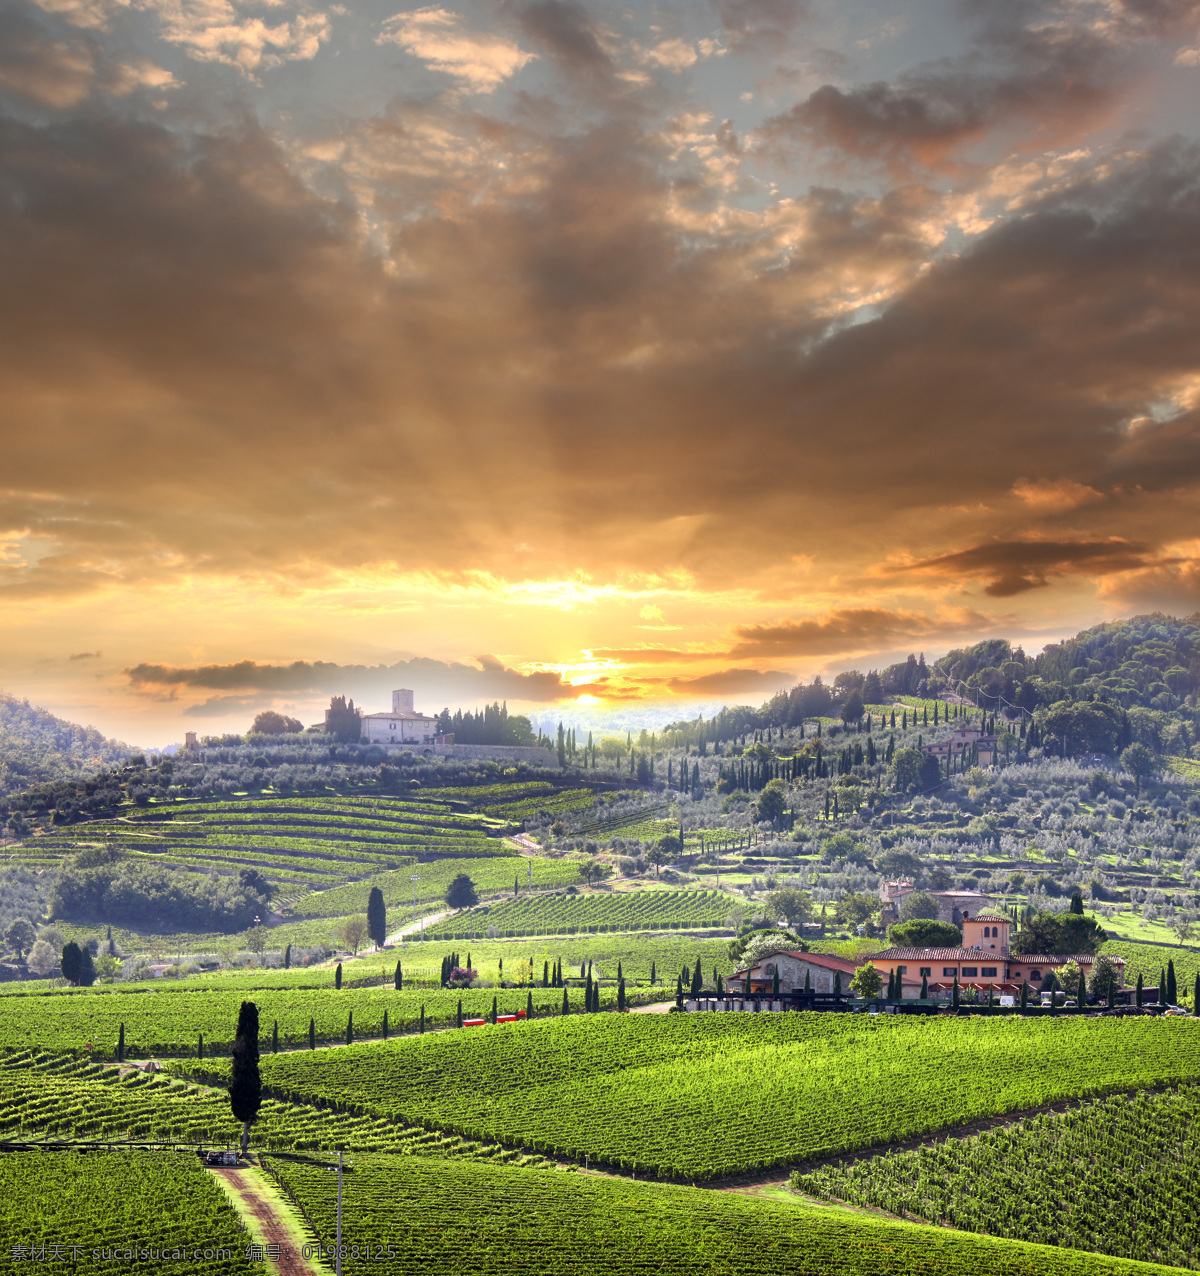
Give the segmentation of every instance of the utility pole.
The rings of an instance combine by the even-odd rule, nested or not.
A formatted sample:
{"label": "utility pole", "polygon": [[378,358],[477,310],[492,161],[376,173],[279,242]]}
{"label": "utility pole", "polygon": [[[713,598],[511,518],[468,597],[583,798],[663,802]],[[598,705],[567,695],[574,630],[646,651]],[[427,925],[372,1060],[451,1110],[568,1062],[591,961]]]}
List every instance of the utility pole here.
{"label": "utility pole", "polygon": [[335,1276],[342,1276],[342,1207],[343,1185],[343,1152],[339,1150],[338,1157],[337,1202],[336,1220],[335,1263]]}

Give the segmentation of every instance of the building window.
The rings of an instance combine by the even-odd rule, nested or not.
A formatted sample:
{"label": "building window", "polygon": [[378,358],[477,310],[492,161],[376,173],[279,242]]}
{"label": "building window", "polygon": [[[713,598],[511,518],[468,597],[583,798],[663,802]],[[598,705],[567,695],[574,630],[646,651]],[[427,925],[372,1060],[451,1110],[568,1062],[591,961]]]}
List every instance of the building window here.
{"label": "building window", "polygon": [[957,967],[943,967],[943,976],[953,976],[957,974]]}
{"label": "building window", "polygon": [[997,967],[983,967],[981,970],[982,975],[986,977],[995,977],[997,974]]}
{"label": "building window", "polygon": [[920,967],[920,972],[921,976],[930,976],[932,973],[932,967]]}
{"label": "building window", "polygon": [[1029,977],[1034,980],[1039,980],[1041,977],[1041,973],[1040,969],[1033,969],[1029,971]]}
{"label": "building window", "polygon": [[395,730],[397,725],[393,722],[388,724],[391,730]]}
{"label": "building window", "polygon": [[964,977],[978,977],[978,967],[964,967],[962,969],[962,973]]}

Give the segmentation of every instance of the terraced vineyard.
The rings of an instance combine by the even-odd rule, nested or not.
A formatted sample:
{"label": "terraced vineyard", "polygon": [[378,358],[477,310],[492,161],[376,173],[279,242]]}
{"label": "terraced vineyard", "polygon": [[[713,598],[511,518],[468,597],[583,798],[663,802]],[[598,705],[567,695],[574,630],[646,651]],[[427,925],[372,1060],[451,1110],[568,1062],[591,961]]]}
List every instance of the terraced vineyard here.
{"label": "terraced vineyard", "polygon": [[223,802],[165,804],[135,809],[125,818],[67,826],[26,842],[17,857],[47,863],[92,845],[120,846],[135,858],[189,870],[234,872],[243,867],[258,867],[294,893],[333,886],[373,872],[430,857],[472,858],[511,855],[498,835],[509,825],[480,814],[456,809],[449,801],[331,796],[323,798],[265,798]]}
{"label": "terraced vineyard", "polygon": [[732,907],[729,895],[713,890],[666,891],[647,890],[589,895],[514,898],[454,915],[425,929],[426,939],[464,939],[485,936],[492,927],[502,936],[542,935],[723,927]]}
{"label": "terraced vineyard", "polygon": [[971,1120],[1069,1098],[1192,1080],[1200,1063],[1200,1024],[1190,1019],[1079,1019],[895,1018],[803,1013],[578,1017],[479,1037],[437,1036],[264,1061],[264,1078],[283,1096],[351,1104],[362,1113],[427,1124],[471,1138],[495,1140],[551,1155],[584,1158],[662,1176],[710,1178],[791,1164],[932,1132]]}
{"label": "terraced vineyard", "polygon": [[[366,1155],[355,1158],[353,1173],[344,1176],[343,1272],[449,1273],[470,1276],[503,1272],[523,1276],[628,1276],[630,1272],[694,1276],[976,1276],[1150,1276],[1166,1268],[884,1220],[790,1202],[778,1203],[684,1187],[568,1173],[530,1174],[516,1169],[458,1161]],[[269,1165],[314,1222],[324,1244],[332,1244],[336,1198],[331,1174],[319,1167],[276,1160]],[[380,1245],[393,1247],[386,1259],[374,1257]]]}
{"label": "terraced vineyard", "polygon": [[1003,1129],[841,1166],[822,1167],[793,1177],[795,1187],[805,1193],[958,1229],[1193,1268],[1200,1268],[1200,1224],[1194,1206],[1200,1191],[1200,1087],[1193,1085],[1158,1094],[1115,1095],[1062,1114],[1043,1114]]}
{"label": "terraced vineyard", "polygon": [[[242,1126],[232,1118],[226,1090],[161,1075],[146,1074],[43,1053],[25,1052],[0,1056],[0,1136],[11,1141],[121,1139],[199,1143],[220,1146],[236,1146]],[[412,1154],[447,1156],[463,1155],[542,1164],[543,1158],[522,1158],[518,1154],[378,1118],[354,1116],[332,1110],[265,1099],[253,1128],[254,1147],[280,1150],[347,1149],[362,1150],[381,1149]]]}
{"label": "terraced vineyard", "polygon": [[[250,1238],[213,1176],[204,1170],[194,1153],[133,1150],[74,1152],[12,1152],[0,1156],[0,1248],[11,1271],[68,1271],[86,1276],[148,1270],[168,1276],[191,1276],[198,1271],[213,1271],[228,1276],[262,1276],[263,1266],[245,1255]],[[138,1255],[142,1248],[160,1251],[156,1257]]]}
{"label": "terraced vineyard", "polygon": [[[199,1035],[203,1033],[206,1051],[227,1052],[231,1045],[244,992],[196,989],[185,983],[169,990],[146,992],[82,992],[6,998],[0,1024],[0,1048],[61,1051],[112,1060],[121,1027],[124,1023],[127,1057],[195,1056]],[[460,997],[465,1017],[480,1017],[490,1013],[495,996],[500,1014],[525,1010],[531,992],[537,1017],[561,1014],[563,990],[553,988],[396,991],[389,987],[328,989],[272,989],[254,994],[260,1011],[265,1049],[269,1049],[271,1026],[278,1021],[281,1049],[306,1047],[311,1017],[317,1043],[344,1043],[351,1013],[354,1032],[358,1038],[382,1036],[383,1014],[388,1013],[389,1033],[417,1032],[422,1004],[425,1008],[427,1028],[455,1026]],[[602,988],[602,1007],[615,1009],[616,989],[611,984]],[[574,1010],[582,1009],[583,992],[573,989],[567,994]]]}

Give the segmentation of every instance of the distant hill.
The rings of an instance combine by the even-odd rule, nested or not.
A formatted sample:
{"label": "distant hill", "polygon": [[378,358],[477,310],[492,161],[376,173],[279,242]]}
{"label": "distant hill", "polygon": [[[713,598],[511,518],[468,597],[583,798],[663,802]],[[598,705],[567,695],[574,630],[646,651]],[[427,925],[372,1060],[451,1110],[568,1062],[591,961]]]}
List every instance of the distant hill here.
{"label": "distant hill", "polygon": [[1169,712],[1184,707],[1200,685],[1200,616],[1179,619],[1155,613],[1097,625],[1030,658],[1005,640],[991,640],[951,652],[934,663],[926,687],[927,693],[961,690],[989,707],[1018,704],[1029,710],[1063,700],[1087,699],[1096,696],[1125,708],[1140,707]]}
{"label": "distant hill", "polygon": [[106,738],[96,729],[69,722],[13,696],[0,692],[0,800],[32,786],[86,775],[126,758],[134,751],[128,745]]}

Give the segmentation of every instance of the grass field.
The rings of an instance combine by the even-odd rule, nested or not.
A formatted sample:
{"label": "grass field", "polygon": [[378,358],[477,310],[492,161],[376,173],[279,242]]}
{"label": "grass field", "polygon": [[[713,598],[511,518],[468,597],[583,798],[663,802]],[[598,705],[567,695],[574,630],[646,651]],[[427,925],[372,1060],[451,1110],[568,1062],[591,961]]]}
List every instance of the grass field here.
{"label": "grass field", "polygon": [[266,1060],[263,1075],[279,1094],[356,1105],[357,1111],[428,1124],[469,1137],[501,1141],[554,1156],[585,1157],[643,1173],[701,1179],[787,1165],[944,1129],[975,1118],[1123,1089],[1191,1080],[1200,1064],[1200,1023],[1190,1020],[903,1018],[811,1014],[582,1017],[516,1026],[516,1032],[462,1038],[457,1034]]}
{"label": "grass field", "polygon": [[[959,1276],[1148,1276],[1168,1269],[820,1208],[787,1201],[776,1202],[682,1186],[651,1184],[570,1172],[533,1174],[517,1169],[457,1161],[365,1155],[355,1158],[353,1172],[344,1176],[344,1272],[453,1273],[457,1276],[509,1273],[519,1276],[624,1276],[634,1273],[663,1273],[667,1276]],[[323,1243],[332,1244],[336,1183],[324,1168],[275,1160],[268,1164],[314,1222]],[[393,1248],[379,1258],[379,1246]]]}
{"label": "grass field", "polygon": [[1198,1192],[1197,1152],[1200,1147],[1200,1088],[1194,1085],[1163,1093],[1110,1096],[1067,1113],[1042,1114],[1013,1126],[842,1166],[824,1167],[793,1178],[801,1192],[954,1228],[1194,1268],[1200,1267],[1200,1224],[1194,1206]]}

